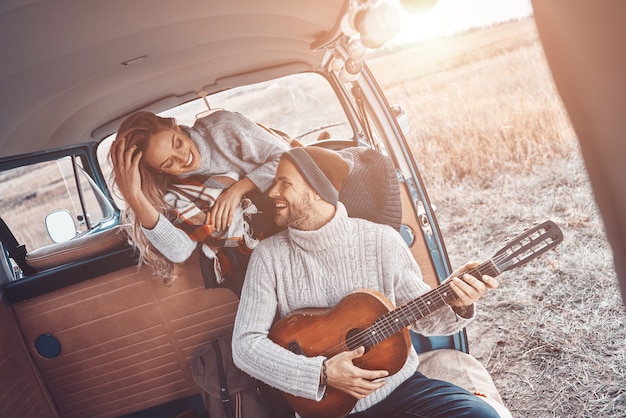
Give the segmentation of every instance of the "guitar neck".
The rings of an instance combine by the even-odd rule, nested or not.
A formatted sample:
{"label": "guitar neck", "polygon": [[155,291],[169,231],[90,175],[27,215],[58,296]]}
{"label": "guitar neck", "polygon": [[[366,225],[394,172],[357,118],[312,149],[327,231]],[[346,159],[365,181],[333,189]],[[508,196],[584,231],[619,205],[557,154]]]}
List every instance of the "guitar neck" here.
{"label": "guitar neck", "polygon": [[[482,276],[487,275],[495,277],[503,272],[522,265],[553,248],[561,242],[563,238],[560,228],[552,221],[546,221],[529,229],[511,240],[490,259],[475,268],[463,273],[471,275],[482,281]],[[364,331],[364,339],[366,343],[372,346],[386,339],[405,328],[414,322],[432,313],[442,307],[457,299],[456,294],[452,291],[449,281],[445,281],[443,284],[410,302],[387,313],[378,318],[371,326]]]}
{"label": "guitar neck", "polygon": [[[368,328],[366,333],[369,337],[370,347],[382,341],[400,331],[421,318],[427,316],[458,298],[450,286],[450,281],[443,282],[443,284],[408,303],[397,308],[381,316]],[[501,273],[492,258],[476,267],[463,273],[471,275],[482,281],[482,275],[488,275],[494,277]]]}

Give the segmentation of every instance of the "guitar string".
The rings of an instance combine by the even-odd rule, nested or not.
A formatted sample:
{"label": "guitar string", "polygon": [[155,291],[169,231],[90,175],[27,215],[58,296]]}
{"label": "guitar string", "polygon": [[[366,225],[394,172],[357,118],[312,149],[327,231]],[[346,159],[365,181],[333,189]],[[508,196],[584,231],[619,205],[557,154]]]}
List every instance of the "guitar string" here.
{"label": "guitar string", "polygon": [[[434,301],[446,303],[445,297],[451,296],[455,299],[456,293],[452,292],[448,281],[429,292],[428,292],[417,299],[387,313],[378,318],[371,326],[363,330],[346,340],[346,346],[350,348],[350,344],[359,343],[363,342],[365,336],[374,338],[373,345],[387,338],[405,327],[412,322],[428,315],[433,312],[430,308]],[[481,272],[480,269],[486,267],[493,266],[503,260],[513,255],[517,255],[529,250],[522,245],[521,247],[516,250],[507,251],[497,255],[491,259],[475,268],[461,274],[470,274],[477,273],[481,275],[488,274],[495,276],[499,274],[497,271]],[[398,323],[398,318],[393,318],[401,315],[404,316],[405,321],[408,321],[407,325]],[[386,318],[395,319],[395,322],[385,326]],[[409,309],[411,316],[407,318],[405,311]],[[428,313],[424,314],[420,308],[420,302],[424,310]],[[419,311],[419,315],[415,315],[415,307]],[[550,241],[544,245],[544,247],[550,245]],[[395,331],[389,335],[388,330]],[[442,306],[435,304],[436,309]],[[331,348],[338,349],[341,345]],[[524,245],[528,248],[529,244]],[[541,241],[545,241],[544,237]]]}
{"label": "guitar string", "polygon": [[[429,315],[446,303],[446,297],[456,298],[456,294],[451,289],[449,280],[412,301],[382,315],[369,327],[351,336],[342,343],[330,348],[329,351],[348,349],[356,343],[360,346],[367,339],[371,346],[379,343],[409,325],[410,323]],[[495,276],[499,275],[503,270],[497,267],[503,260],[521,255],[525,251],[533,250],[537,245],[525,244],[516,249],[512,249],[497,255],[476,267],[462,273],[457,277],[461,278],[464,274],[479,275],[479,281],[484,274]],[[540,243],[546,244],[538,250],[533,251],[536,253],[551,243],[546,243],[545,232],[539,231],[541,239]],[[403,315],[405,321],[410,320],[406,326],[401,324],[396,316]],[[394,320],[393,324],[383,320],[388,317]],[[411,316],[407,317],[405,310],[408,310]],[[480,270],[489,267],[490,271],[482,271]],[[531,244],[538,239],[531,239]],[[423,313],[420,304],[423,309],[428,313]],[[434,311],[429,308],[435,306]]]}
{"label": "guitar string", "polygon": [[[413,301],[406,304],[383,315],[362,333],[366,334],[374,344],[382,341],[405,327],[412,322],[428,315],[440,308],[443,304],[447,304],[446,299],[457,299],[456,294],[451,290],[449,282],[445,282],[444,284],[430,291]],[[483,275],[497,276],[499,272],[496,264],[516,253],[516,249],[512,251],[497,255],[490,260],[458,276],[459,278],[466,273],[476,276],[478,274],[479,278]],[[404,324],[399,321],[400,316],[405,318]],[[357,339],[363,339],[361,335],[357,335]]]}
{"label": "guitar string", "polygon": [[[448,283],[443,285],[426,293],[419,298],[387,313],[378,318],[373,324],[356,337],[359,342],[363,340],[363,335],[367,335],[370,343],[376,344],[380,342],[404,328],[412,322],[430,314],[444,304],[447,304],[446,299],[457,299],[456,294],[452,292]],[[473,274],[478,273],[479,277],[485,274],[495,276],[504,271],[500,265],[500,273],[495,265],[500,263],[503,259],[509,258],[520,265],[539,255],[549,248],[559,243],[558,234],[545,238],[546,231],[539,231],[539,237],[533,236],[536,231],[528,232],[526,237],[521,236],[516,239],[521,243],[516,247],[512,247],[475,268],[463,273]],[[405,323],[400,322],[400,317],[404,317]],[[527,243],[522,239],[528,239]],[[422,312],[422,307],[426,313]]]}
{"label": "guitar string", "polygon": [[[409,324],[416,320],[431,314],[449,301],[457,299],[456,295],[451,289],[450,282],[449,281],[436,288],[428,292],[419,298],[385,314],[375,322],[368,329],[364,330],[364,334],[369,336],[369,342],[375,344],[380,342],[404,328]],[[481,267],[490,267],[487,265],[482,265],[477,268],[470,270],[466,273],[471,274],[477,273],[481,276],[485,274],[495,275],[496,271],[481,271]],[[400,322],[400,317],[404,318],[405,323]]]}
{"label": "guitar string", "polygon": [[[346,341],[330,348],[328,351],[333,352],[341,351],[345,348],[349,348],[357,343],[359,344],[352,349],[356,348],[366,341],[373,345],[389,337],[406,326],[401,327],[396,323],[389,325],[381,325],[379,322],[381,318],[397,316],[404,313],[408,309],[413,318],[409,318],[404,314],[405,320],[409,320],[409,323],[426,316],[433,312],[429,309],[429,305],[433,305],[433,302],[437,302],[446,303],[442,294],[451,294],[456,295],[451,290],[449,280],[444,283],[419,297],[415,300],[384,314],[379,318],[369,327],[353,335],[345,340]],[[486,266],[488,261],[475,268],[469,270],[463,273],[471,274],[476,273],[480,274],[480,267]],[[414,317],[415,309],[411,310],[411,305],[418,310],[420,314],[420,318]],[[424,310],[429,313],[424,314],[418,305],[421,303]],[[396,330],[391,334],[385,336],[387,330]],[[370,337],[380,339],[380,341],[371,341]],[[443,305],[434,304],[437,309]]]}

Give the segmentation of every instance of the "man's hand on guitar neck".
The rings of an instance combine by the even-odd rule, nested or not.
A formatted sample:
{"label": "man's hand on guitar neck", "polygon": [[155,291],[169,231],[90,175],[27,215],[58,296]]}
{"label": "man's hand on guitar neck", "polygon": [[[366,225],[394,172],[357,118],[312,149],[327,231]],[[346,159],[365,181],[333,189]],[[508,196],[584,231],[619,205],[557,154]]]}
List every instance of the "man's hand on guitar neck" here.
{"label": "man's hand on guitar neck", "polygon": [[485,293],[487,288],[498,288],[498,283],[496,279],[487,275],[482,275],[482,281],[468,273],[464,273],[476,268],[481,263],[475,262],[470,262],[453,272],[448,280],[450,281],[450,287],[456,295],[457,299],[449,303],[455,312],[462,317],[469,318],[474,314],[473,304],[479,300]]}
{"label": "man's hand on guitar neck", "polygon": [[363,355],[365,351],[365,347],[361,347],[355,350],[343,352],[336,355],[326,360],[326,368],[327,384],[352,396],[357,399],[363,398],[372,392],[383,386],[386,382],[381,379],[389,375],[386,370],[367,370],[357,367],[353,364],[353,360]]}

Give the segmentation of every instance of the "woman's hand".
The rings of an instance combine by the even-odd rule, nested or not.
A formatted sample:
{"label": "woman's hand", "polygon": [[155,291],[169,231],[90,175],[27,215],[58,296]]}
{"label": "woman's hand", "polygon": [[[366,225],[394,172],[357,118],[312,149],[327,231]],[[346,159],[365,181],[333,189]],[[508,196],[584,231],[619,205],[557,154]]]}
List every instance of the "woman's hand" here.
{"label": "woman's hand", "polygon": [[222,192],[217,199],[211,210],[211,221],[215,228],[219,231],[227,229],[231,224],[233,219],[235,210],[240,203],[245,194],[255,189],[254,183],[246,177],[244,177]]}
{"label": "woman's hand", "polygon": [[159,213],[155,207],[149,202],[142,190],[141,176],[139,170],[139,163],[143,155],[141,151],[136,151],[136,146],[132,146],[126,149],[126,142],[125,138],[118,138],[111,144],[111,156],[116,185],[127,204],[131,207],[142,226],[148,229],[153,229],[157,224],[159,217]]}
{"label": "woman's hand", "polygon": [[111,146],[111,156],[116,183],[119,190],[123,197],[127,202],[132,204],[133,199],[136,199],[138,195],[142,193],[141,188],[141,178],[139,170],[139,163],[142,157],[142,151],[136,152],[136,146],[132,146],[126,149],[126,142],[125,138],[119,138],[114,141]]}

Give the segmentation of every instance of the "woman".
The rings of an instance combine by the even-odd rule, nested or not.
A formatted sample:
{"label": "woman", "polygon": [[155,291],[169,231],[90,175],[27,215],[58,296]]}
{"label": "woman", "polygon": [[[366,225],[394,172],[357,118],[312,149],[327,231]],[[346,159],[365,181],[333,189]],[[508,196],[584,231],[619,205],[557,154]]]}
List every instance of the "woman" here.
{"label": "woman", "polygon": [[279,157],[290,145],[239,114],[221,110],[197,120],[192,127],[179,126],[173,118],[163,118],[149,112],[141,111],[130,116],[121,124],[117,136],[110,149],[110,156],[113,167],[113,182],[128,205],[122,214],[122,223],[129,226],[129,235],[140,252],[140,261],[152,266],[167,286],[175,279],[175,269],[171,262],[180,263],[187,259],[198,245],[198,241],[173,224],[175,209],[166,197],[176,184],[198,178],[208,179],[212,176],[228,173],[234,176],[234,183],[218,195],[212,205],[207,221],[218,231],[226,230],[231,224],[244,196],[253,191],[265,192],[272,184]]}

